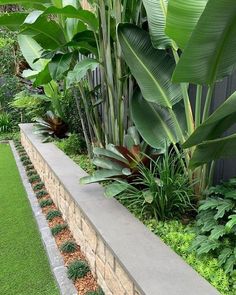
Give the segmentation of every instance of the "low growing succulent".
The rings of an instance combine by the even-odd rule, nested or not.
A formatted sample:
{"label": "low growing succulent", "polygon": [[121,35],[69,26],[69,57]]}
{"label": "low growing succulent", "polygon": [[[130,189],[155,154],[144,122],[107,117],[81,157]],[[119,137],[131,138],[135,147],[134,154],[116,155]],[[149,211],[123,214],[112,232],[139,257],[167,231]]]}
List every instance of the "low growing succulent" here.
{"label": "low growing succulent", "polygon": [[63,243],[60,247],[61,252],[66,253],[71,253],[76,251],[78,247],[76,243],[73,241],[67,241]]}
{"label": "low growing succulent", "polygon": [[52,228],[51,227],[51,232],[53,236],[54,236],[58,235],[62,230],[63,232],[63,230],[68,228],[68,225],[66,224],[59,224],[57,225]]}
{"label": "low growing succulent", "polygon": [[60,211],[56,210],[52,210],[48,212],[46,216],[46,219],[50,221],[57,217],[61,217],[62,215]]}
{"label": "low growing succulent", "polygon": [[34,175],[30,176],[28,180],[29,180],[30,183],[33,183],[37,181],[40,181],[40,179],[39,175],[35,174],[37,175]]}
{"label": "low growing succulent", "polygon": [[36,198],[39,199],[44,197],[48,195],[48,192],[45,190],[41,190],[36,193]]}
{"label": "low growing succulent", "polygon": [[41,208],[44,208],[53,204],[53,201],[51,199],[48,199],[40,201],[39,205],[40,205]]}
{"label": "low growing succulent", "polygon": [[86,261],[81,260],[77,260],[68,265],[68,273],[67,271],[68,277],[68,278],[73,280],[74,281],[79,278],[81,278],[85,276],[90,270],[90,269]]}

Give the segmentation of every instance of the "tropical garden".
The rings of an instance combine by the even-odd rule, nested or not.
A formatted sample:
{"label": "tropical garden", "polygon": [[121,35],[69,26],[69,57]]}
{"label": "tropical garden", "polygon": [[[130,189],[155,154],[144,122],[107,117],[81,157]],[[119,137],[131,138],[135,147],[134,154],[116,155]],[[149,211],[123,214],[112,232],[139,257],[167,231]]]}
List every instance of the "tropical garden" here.
{"label": "tropical garden", "polygon": [[234,74],[236,62],[236,6],[234,0],[206,0],[194,1],[172,0],[87,0],[85,5],[76,0],[0,0],[2,8],[0,18],[0,139],[18,138],[18,123],[34,123],[35,132],[41,136],[43,142],[53,142],[86,171],[90,175],[79,180],[84,185],[95,182],[103,184],[106,198],[116,198],[137,218],[141,220],[153,233],[159,236],[190,265],[223,294],[236,294],[236,178],[231,178],[216,184],[214,177],[217,160],[236,157],[236,134],[224,135],[236,122],[236,92],[230,94],[216,109],[212,108],[216,86],[221,85],[223,79]]}

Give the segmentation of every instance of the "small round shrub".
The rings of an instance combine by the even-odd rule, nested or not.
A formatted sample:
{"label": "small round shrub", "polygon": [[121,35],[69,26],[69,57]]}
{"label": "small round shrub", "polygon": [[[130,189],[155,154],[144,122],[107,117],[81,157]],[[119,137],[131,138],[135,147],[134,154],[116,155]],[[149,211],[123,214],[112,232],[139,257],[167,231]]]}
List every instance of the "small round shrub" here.
{"label": "small round shrub", "polygon": [[60,247],[60,251],[64,253],[71,253],[76,251],[77,249],[77,244],[73,241],[67,241],[63,243]]}
{"label": "small round shrub", "polygon": [[21,157],[26,156],[27,158],[27,153],[23,150],[22,150],[18,152],[19,156]]}
{"label": "small round shrub", "polygon": [[40,205],[41,208],[44,208],[53,204],[53,201],[51,199],[48,199],[40,201],[39,205]]}
{"label": "small round shrub", "polygon": [[36,193],[36,198],[39,199],[44,197],[48,195],[48,192],[45,190],[41,190]]}
{"label": "small round shrub", "polygon": [[23,166],[26,166],[32,163],[31,162],[29,159],[25,159],[27,160],[22,161]]}
{"label": "small round shrub", "polygon": [[84,295],[105,295],[105,294],[101,288],[100,288],[96,291],[90,291],[86,292],[86,294]]}
{"label": "small round shrub", "polygon": [[68,226],[67,224],[59,224],[51,228],[51,232],[53,236],[56,236],[57,235],[65,229],[69,227]]}
{"label": "small round shrub", "polygon": [[31,164],[33,163],[30,164],[26,166],[25,165],[25,170],[28,171],[34,169],[34,166]]}
{"label": "small round shrub", "polygon": [[37,175],[33,175],[29,177],[29,182],[32,183],[37,182],[35,181],[40,181],[40,179],[39,175],[35,174]]}
{"label": "small round shrub", "polygon": [[57,217],[61,217],[62,215],[60,211],[56,210],[52,210],[48,212],[46,218],[47,220],[52,221],[53,219]]}
{"label": "small round shrub", "polygon": [[20,159],[23,163],[25,160],[29,160],[29,158],[26,154],[26,156],[21,156]]}
{"label": "small round shrub", "polygon": [[44,187],[44,183],[42,182],[40,182],[38,183],[33,186],[33,190],[35,191],[42,190]]}
{"label": "small round shrub", "polygon": [[37,175],[37,171],[34,169],[30,169],[32,170],[27,171],[27,173],[26,173],[28,177],[32,176],[33,175]]}
{"label": "small round shrub", "polygon": [[74,281],[79,278],[83,278],[90,270],[88,265],[87,262],[86,262],[82,260],[77,260],[68,265],[68,270],[67,275],[68,273],[68,278],[73,280]]}

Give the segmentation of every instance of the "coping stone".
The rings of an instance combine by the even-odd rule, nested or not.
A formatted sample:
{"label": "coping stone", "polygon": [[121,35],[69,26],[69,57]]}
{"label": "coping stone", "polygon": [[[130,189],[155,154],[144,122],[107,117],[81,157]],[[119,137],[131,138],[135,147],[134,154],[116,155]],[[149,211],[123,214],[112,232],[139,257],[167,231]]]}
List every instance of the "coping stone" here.
{"label": "coping stone", "polygon": [[72,281],[68,279],[67,274],[67,269],[64,265],[64,262],[59,250],[53,237],[51,231],[39,205],[34,192],[29,182],[24,168],[20,160],[20,158],[15,148],[13,141],[9,141],[19,172],[21,179],[23,184],[30,204],[32,209],[33,214],[36,220],[43,244],[47,254],[52,272],[54,276],[59,289],[61,295],[78,295],[77,291]]}
{"label": "coping stone", "polygon": [[151,232],[122,205],[117,200],[104,197],[104,190],[101,185],[95,184],[83,185],[78,182],[80,178],[89,175],[52,143],[43,143],[40,137],[33,132],[33,124],[20,124],[20,129],[29,141],[46,162],[52,171],[64,188],[71,196],[84,215],[104,241],[106,245],[143,295],[215,295],[220,294],[217,290],[190,266],[158,237]]}

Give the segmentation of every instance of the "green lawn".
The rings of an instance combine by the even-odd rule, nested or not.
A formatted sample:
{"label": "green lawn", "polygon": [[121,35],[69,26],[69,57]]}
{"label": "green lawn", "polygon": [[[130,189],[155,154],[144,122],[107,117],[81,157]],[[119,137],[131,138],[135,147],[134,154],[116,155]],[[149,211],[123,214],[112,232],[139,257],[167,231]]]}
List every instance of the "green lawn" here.
{"label": "green lawn", "polygon": [[26,194],[19,175],[15,161],[10,148],[8,145],[0,144],[0,295],[52,295],[59,294],[57,287],[50,269],[49,265],[32,212],[26,196]]}

